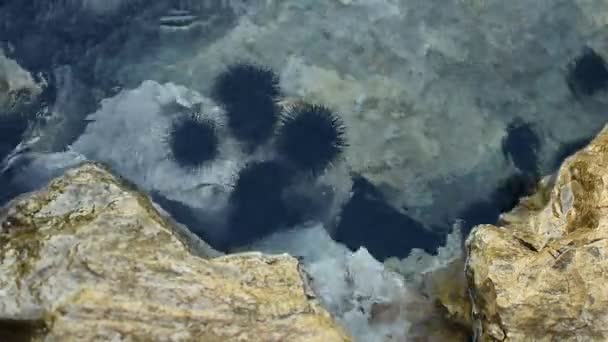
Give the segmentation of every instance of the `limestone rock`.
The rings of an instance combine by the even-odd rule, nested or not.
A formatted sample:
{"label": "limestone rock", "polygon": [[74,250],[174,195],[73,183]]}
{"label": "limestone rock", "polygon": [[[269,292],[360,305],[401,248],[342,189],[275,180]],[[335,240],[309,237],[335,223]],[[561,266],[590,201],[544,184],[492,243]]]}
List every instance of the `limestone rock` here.
{"label": "limestone rock", "polygon": [[413,300],[414,305],[409,305],[408,320],[412,323],[412,327],[408,333],[408,338],[413,341],[438,342],[454,341],[462,342],[471,340],[472,327],[471,307],[466,279],[464,273],[464,249],[462,229],[462,222],[457,222],[453,227],[453,231],[447,236],[445,245],[438,248],[437,253],[433,255],[419,249],[414,249],[407,258],[400,260],[393,258],[387,259],[384,263],[388,269],[394,270],[405,278],[412,298],[419,296],[419,301]]}
{"label": "limestone rock", "polygon": [[[427,290],[431,298],[435,298],[438,308],[444,315],[446,320],[450,322],[453,327],[459,327],[459,330],[466,332],[471,325],[471,306],[467,291],[466,280],[462,271],[464,267],[464,263],[463,259],[455,259],[452,262],[425,275],[425,279]],[[443,329],[450,331],[454,330]]]}
{"label": "limestone rock", "polygon": [[473,312],[478,341],[608,341],[608,291],[605,286],[608,279],[608,132],[608,125],[588,146],[565,161],[554,179],[548,178],[541,183],[536,194],[522,200],[515,210],[501,217],[500,226],[484,225],[476,227],[467,240],[468,257],[466,271],[474,308]]}
{"label": "limestone rock", "polygon": [[3,113],[14,112],[21,106],[28,104],[34,101],[42,91],[41,86],[35,82],[31,74],[25,70],[18,64],[5,56],[3,51],[0,49],[0,118]]}
{"label": "limestone rock", "polygon": [[171,223],[169,219],[158,212],[148,198],[97,164],[87,163],[69,171],[49,184],[47,188],[15,199],[0,212],[0,340],[69,341],[318,341],[347,341],[351,340],[318,303],[305,281],[297,260],[286,255],[264,255],[260,253],[248,253],[210,258],[216,254],[206,245]]}
{"label": "limestone rock", "polygon": [[471,340],[471,319],[470,315],[471,307],[467,292],[466,283],[463,273],[463,261],[460,257],[447,264],[436,268],[431,272],[424,272],[423,277],[423,286],[420,291],[424,299],[419,302],[424,305],[417,307],[409,306],[410,318],[414,323],[409,331],[408,340],[415,342],[463,342]]}

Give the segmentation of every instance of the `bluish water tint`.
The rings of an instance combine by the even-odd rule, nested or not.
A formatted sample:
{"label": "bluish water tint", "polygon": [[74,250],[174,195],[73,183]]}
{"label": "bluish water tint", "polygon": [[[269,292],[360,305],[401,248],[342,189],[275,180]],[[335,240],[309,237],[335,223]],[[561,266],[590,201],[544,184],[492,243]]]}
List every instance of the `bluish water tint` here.
{"label": "bluish water tint", "polygon": [[7,117],[0,116],[0,160],[5,158],[22,140],[22,136],[26,129],[28,124],[27,119],[23,117],[18,115]]}

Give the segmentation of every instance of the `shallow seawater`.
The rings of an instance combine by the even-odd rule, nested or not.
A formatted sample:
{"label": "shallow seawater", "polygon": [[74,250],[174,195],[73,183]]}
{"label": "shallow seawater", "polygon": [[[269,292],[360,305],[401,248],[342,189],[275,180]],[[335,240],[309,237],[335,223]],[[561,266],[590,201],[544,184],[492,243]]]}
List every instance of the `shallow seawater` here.
{"label": "shallow seawater", "polygon": [[[0,48],[46,87],[38,105],[19,112],[0,113],[0,156],[3,160],[19,142],[37,138],[24,151],[3,162],[0,178],[0,202],[37,187],[85,158],[101,161],[142,188],[177,219],[221,251],[240,250],[275,233],[290,235],[294,228],[320,223],[332,239],[355,251],[363,246],[378,260],[407,257],[414,248],[434,254],[457,221],[465,234],[476,224],[495,223],[499,214],[512,208],[520,197],[530,192],[538,178],[556,171],[566,157],[588,142],[605,125],[608,43],[601,34],[606,22],[595,14],[608,10],[608,4],[600,1],[552,0],[486,0],[323,0],[305,1],[109,0],[6,0],[0,2]],[[236,65],[255,65],[260,73],[251,75],[242,70],[223,88],[217,84]],[[175,144],[175,126],[192,118],[199,129],[183,130],[190,140]],[[195,132],[212,132],[212,137],[198,141]],[[332,114],[305,107],[303,103],[320,106]],[[270,250],[281,250],[278,238]],[[288,242],[282,250],[295,253]]]}

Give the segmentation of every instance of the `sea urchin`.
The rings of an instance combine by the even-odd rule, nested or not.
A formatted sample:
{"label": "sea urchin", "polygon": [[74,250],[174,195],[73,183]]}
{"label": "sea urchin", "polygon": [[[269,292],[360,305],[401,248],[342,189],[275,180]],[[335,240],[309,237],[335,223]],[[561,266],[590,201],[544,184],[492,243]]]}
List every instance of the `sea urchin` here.
{"label": "sea urchin", "polygon": [[215,159],[219,152],[219,142],[214,123],[208,120],[199,119],[190,116],[186,118],[177,120],[173,123],[169,133],[169,143],[173,159],[181,166],[187,168],[194,168],[199,167],[206,162]]}
{"label": "sea urchin", "polygon": [[240,172],[233,191],[230,197],[231,213],[229,219],[229,224],[231,231],[231,245],[242,245],[253,241],[277,230],[285,221],[285,205],[283,199],[284,190],[290,183],[290,174],[287,168],[278,161],[264,161],[250,164]]}
{"label": "sea urchin", "polygon": [[270,69],[258,65],[243,63],[237,63],[230,66],[216,77],[212,91],[213,98],[225,108],[228,118],[228,127],[237,139],[247,143],[251,146],[256,146],[264,142],[271,136],[278,117],[278,110],[275,102],[280,93],[279,80],[276,74]]}
{"label": "sea urchin", "polygon": [[309,104],[301,104],[286,112],[282,120],[277,141],[277,148],[279,152],[299,169],[307,170],[316,173],[322,171],[340,155],[346,145],[345,134],[345,128],[342,120],[329,109],[321,105]]}
{"label": "sea urchin", "polygon": [[280,94],[279,80],[276,74],[270,69],[258,65],[245,63],[237,63],[230,66],[216,77],[213,89],[213,96],[215,100],[225,105],[235,105],[242,101],[246,102],[252,98],[259,98],[264,97],[274,99]]}

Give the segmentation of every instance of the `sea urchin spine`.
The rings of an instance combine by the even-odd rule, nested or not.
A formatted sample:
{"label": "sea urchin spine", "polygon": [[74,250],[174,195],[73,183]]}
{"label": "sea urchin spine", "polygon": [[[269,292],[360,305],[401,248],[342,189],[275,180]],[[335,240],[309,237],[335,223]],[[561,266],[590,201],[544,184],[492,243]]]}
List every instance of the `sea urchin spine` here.
{"label": "sea urchin spine", "polygon": [[338,157],[346,146],[345,133],[345,127],[341,119],[326,107],[314,104],[301,104],[286,112],[282,120],[277,140],[277,148],[280,154],[290,161],[296,168],[317,173],[321,172]]}
{"label": "sea urchin spine", "polygon": [[213,98],[225,108],[228,118],[228,126],[234,136],[252,147],[258,146],[271,136],[278,118],[278,109],[275,103],[280,93],[279,80],[276,74],[270,69],[252,64],[238,63],[230,66],[216,77],[212,91]]}

